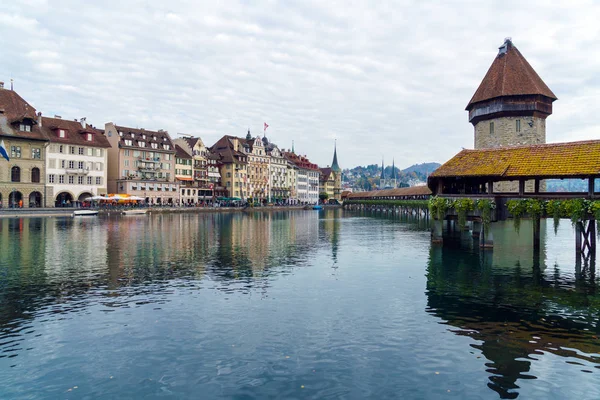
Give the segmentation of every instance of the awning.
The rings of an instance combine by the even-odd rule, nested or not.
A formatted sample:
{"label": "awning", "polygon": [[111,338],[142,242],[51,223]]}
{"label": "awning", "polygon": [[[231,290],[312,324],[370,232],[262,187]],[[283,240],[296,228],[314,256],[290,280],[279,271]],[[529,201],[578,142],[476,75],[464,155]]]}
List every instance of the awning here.
{"label": "awning", "polygon": [[177,180],[186,181],[193,181],[193,178],[191,177],[177,177]]}

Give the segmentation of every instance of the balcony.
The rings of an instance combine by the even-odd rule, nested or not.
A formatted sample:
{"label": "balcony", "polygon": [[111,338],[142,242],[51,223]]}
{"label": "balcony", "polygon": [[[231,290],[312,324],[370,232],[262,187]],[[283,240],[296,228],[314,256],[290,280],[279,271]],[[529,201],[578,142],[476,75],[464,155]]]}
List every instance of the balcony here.
{"label": "balcony", "polygon": [[161,161],[160,157],[138,157],[138,160],[141,161],[151,163],[158,163]]}
{"label": "balcony", "polygon": [[160,167],[158,166],[139,166],[138,169],[141,172],[155,172],[160,170]]}
{"label": "balcony", "polygon": [[88,175],[89,173],[89,169],[87,168],[66,168],[65,171],[66,174],[71,175]]}

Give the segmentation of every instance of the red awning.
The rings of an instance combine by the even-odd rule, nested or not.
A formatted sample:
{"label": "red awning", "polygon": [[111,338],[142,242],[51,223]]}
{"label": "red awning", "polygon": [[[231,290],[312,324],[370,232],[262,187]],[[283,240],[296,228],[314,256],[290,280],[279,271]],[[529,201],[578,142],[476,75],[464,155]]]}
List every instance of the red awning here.
{"label": "red awning", "polygon": [[193,181],[193,178],[191,177],[177,177],[177,180],[186,181]]}

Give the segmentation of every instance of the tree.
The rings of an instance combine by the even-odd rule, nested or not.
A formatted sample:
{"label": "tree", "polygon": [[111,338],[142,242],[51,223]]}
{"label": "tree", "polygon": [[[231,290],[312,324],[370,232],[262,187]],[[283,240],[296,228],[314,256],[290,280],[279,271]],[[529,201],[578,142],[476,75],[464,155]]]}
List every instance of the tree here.
{"label": "tree", "polygon": [[329,196],[328,195],[326,192],[322,192],[319,194],[319,198],[322,202],[323,201],[327,200]]}

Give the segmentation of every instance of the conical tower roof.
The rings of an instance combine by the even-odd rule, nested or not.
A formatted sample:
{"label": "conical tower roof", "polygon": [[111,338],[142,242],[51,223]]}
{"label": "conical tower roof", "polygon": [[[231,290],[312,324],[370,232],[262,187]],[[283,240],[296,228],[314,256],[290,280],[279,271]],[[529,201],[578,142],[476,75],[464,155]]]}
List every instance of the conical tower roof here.
{"label": "conical tower roof", "polygon": [[334,148],[334,153],[333,160],[331,168],[332,171],[336,172],[340,172],[341,170],[341,169],[338,164],[337,157],[337,147],[335,143]]}
{"label": "conical tower roof", "polygon": [[383,157],[382,159],[382,163],[381,174],[380,179],[385,179],[385,175],[384,172],[385,170]]}
{"label": "conical tower roof", "polygon": [[557,98],[514,45],[510,38],[506,38],[504,44],[499,48],[499,52],[482,81],[466,108],[468,111],[476,103],[504,96],[535,95],[542,95],[548,97],[554,102]]}

